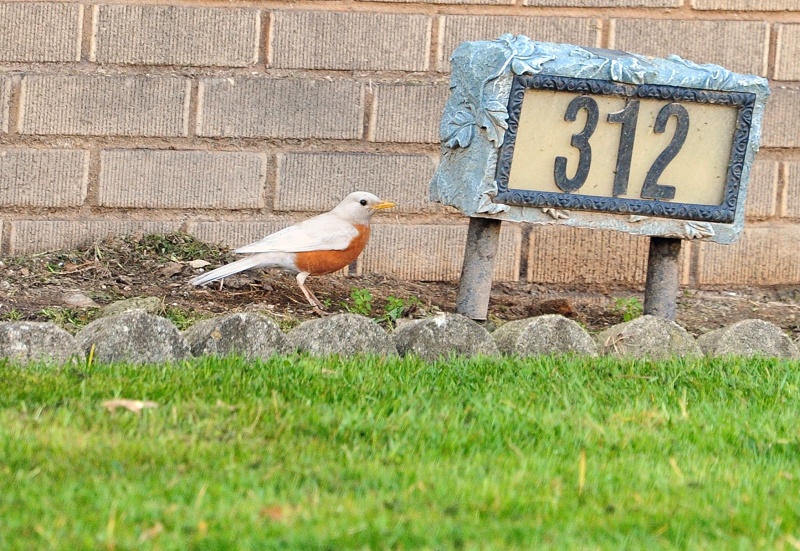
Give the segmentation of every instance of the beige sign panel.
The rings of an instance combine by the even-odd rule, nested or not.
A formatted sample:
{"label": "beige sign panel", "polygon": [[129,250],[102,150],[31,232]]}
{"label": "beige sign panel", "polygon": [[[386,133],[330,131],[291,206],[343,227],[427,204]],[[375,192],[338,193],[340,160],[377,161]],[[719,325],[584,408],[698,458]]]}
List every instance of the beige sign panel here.
{"label": "beige sign panel", "polygon": [[529,89],[524,93],[508,181],[508,189],[575,194],[638,200],[655,200],[688,204],[716,206],[723,202],[739,108],[735,106],[641,98],[636,99],[609,95],[585,95],[577,92]]}

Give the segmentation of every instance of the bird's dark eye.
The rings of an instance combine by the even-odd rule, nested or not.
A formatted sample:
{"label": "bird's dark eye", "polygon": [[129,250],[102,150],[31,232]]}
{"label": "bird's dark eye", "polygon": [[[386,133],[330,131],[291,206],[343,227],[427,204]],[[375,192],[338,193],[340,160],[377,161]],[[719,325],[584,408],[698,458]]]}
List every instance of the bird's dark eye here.
{"label": "bird's dark eye", "polygon": [[362,199],[358,202],[363,206],[365,206],[367,205],[367,201],[366,199]]}

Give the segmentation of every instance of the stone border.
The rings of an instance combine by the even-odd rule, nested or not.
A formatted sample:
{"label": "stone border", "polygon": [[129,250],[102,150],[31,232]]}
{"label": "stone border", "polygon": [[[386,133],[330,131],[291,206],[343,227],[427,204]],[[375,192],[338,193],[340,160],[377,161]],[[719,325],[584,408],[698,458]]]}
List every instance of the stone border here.
{"label": "stone border", "polygon": [[145,364],[180,361],[192,357],[236,355],[253,359],[294,352],[302,352],[322,356],[336,355],[344,357],[365,354],[384,356],[413,355],[429,361],[454,356],[496,356],[500,354],[528,357],[566,354],[581,356],[607,355],[634,358],[666,359],[674,357],[755,357],[800,359],[799,343],[795,343],[776,325],[760,320],[746,320],[714,331],[696,340],[682,328],[673,322],[651,316],[644,316],[612,327],[592,338],[578,323],[558,315],[541,316],[508,323],[492,334],[476,322],[457,314],[442,314],[424,319],[404,321],[389,334],[372,319],[354,314],[339,314],[306,322],[284,334],[272,320],[258,314],[232,314],[201,321],[182,333],[167,319],[136,309],[96,320],[85,327],[74,337],[55,324],[17,321],[0,323],[0,358],[16,363],[44,362],[56,365],[94,361]]}

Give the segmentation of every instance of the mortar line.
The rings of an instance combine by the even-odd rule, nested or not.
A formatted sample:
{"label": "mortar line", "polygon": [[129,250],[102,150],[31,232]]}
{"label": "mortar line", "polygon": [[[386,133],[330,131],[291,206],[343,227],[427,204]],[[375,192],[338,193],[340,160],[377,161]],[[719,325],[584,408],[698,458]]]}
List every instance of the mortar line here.
{"label": "mortar line", "polygon": [[787,218],[788,202],[788,188],[789,170],[787,164],[784,162],[779,162],[778,169],[775,203],[776,207],[776,218]]}
{"label": "mortar line", "polygon": [[97,14],[98,6],[95,4],[81,4],[82,11],[79,53],[79,58],[82,63],[88,63],[93,61],[96,46],[94,40],[96,34],[97,20]]}
{"label": "mortar line", "polygon": [[187,119],[187,133],[186,138],[191,140],[197,137],[198,126],[201,116],[199,112],[200,106],[199,80],[196,78],[190,78],[190,84],[188,92],[189,96],[188,98]]}
{"label": "mortar line", "polygon": [[377,110],[377,95],[376,91],[373,87],[373,83],[370,81],[362,86],[363,107],[362,134],[363,140],[367,142],[375,142],[375,137]]}
{"label": "mortar line", "polygon": [[766,65],[766,71],[765,76],[768,78],[776,78],[777,64],[779,60],[778,47],[778,31],[775,26],[775,24],[768,24],[767,29],[767,40]]}
{"label": "mortar line", "polygon": [[23,112],[23,108],[22,104],[24,97],[22,82],[23,75],[16,73],[11,75],[10,82],[10,87],[8,99],[7,111],[8,115],[7,120],[7,135],[19,139],[21,128]]}

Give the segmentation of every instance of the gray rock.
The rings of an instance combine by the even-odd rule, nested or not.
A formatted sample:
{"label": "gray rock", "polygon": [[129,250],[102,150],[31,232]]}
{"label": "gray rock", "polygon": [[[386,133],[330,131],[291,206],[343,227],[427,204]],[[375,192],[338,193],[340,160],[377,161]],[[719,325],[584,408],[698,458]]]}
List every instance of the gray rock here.
{"label": "gray rock", "polygon": [[668,359],[672,357],[699,357],[703,354],[694,339],[687,331],[674,322],[653,315],[647,315],[616,325],[600,333],[597,338],[598,343],[601,353],[609,355],[657,359]]}
{"label": "gray rock", "polygon": [[133,298],[121,300],[111,303],[102,308],[97,317],[106,317],[118,315],[126,311],[140,309],[145,311],[150,314],[156,315],[162,312],[163,306],[163,300],[157,297],[133,297]]}
{"label": "gray rock", "polygon": [[127,311],[117,315],[98,319],[84,327],[76,336],[79,346],[88,355],[94,345],[94,359],[99,362],[128,362],[137,364],[170,362],[184,359],[192,356],[188,344],[175,326],[169,320],[149,314],[142,309]]}
{"label": "gray rock", "polygon": [[458,314],[440,314],[433,317],[407,322],[397,327],[392,336],[398,351],[401,355],[413,354],[427,361],[433,361],[439,358],[451,355],[463,355],[467,356],[480,355],[489,356],[500,355],[497,346],[488,331],[472,320]]}
{"label": "gray rock", "polygon": [[758,319],[750,319],[737,322],[729,326],[712,331],[699,337],[697,342],[703,353],[709,356],[736,356],[751,357],[755,356],[785,358],[800,358],[800,352],[797,347],[785,333],[777,325]]}
{"label": "gray rock", "polygon": [[182,333],[194,356],[212,355],[217,356],[225,356],[236,355],[252,359],[260,358],[265,359],[273,355],[288,351],[288,340],[275,322],[264,316],[253,313],[237,313],[199,321]]}
{"label": "gray rock", "polygon": [[396,356],[397,352],[389,336],[374,320],[355,314],[340,314],[307,321],[290,331],[287,336],[291,348],[308,352],[315,355],[328,355],[337,354],[343,356],[350,356],[360,354],[372,354],[384,356]]}
{"label": "gray rock", "polygon": [[555,314],[550,314],[506,323],[491,333],[501,353],[523,357],[528,356],[558,354],[575,354],[597,356],[597,346],[590,336],[578,323],[563,316]]}
{"label": "gray rock", "polygon": [[13,363],[20,363],[41,362],[60,365],[73,361],[84,361],[84,356],[74,337],[63,329],[52,323],[17,321],[0,322],[0,358],[7,358]]}

